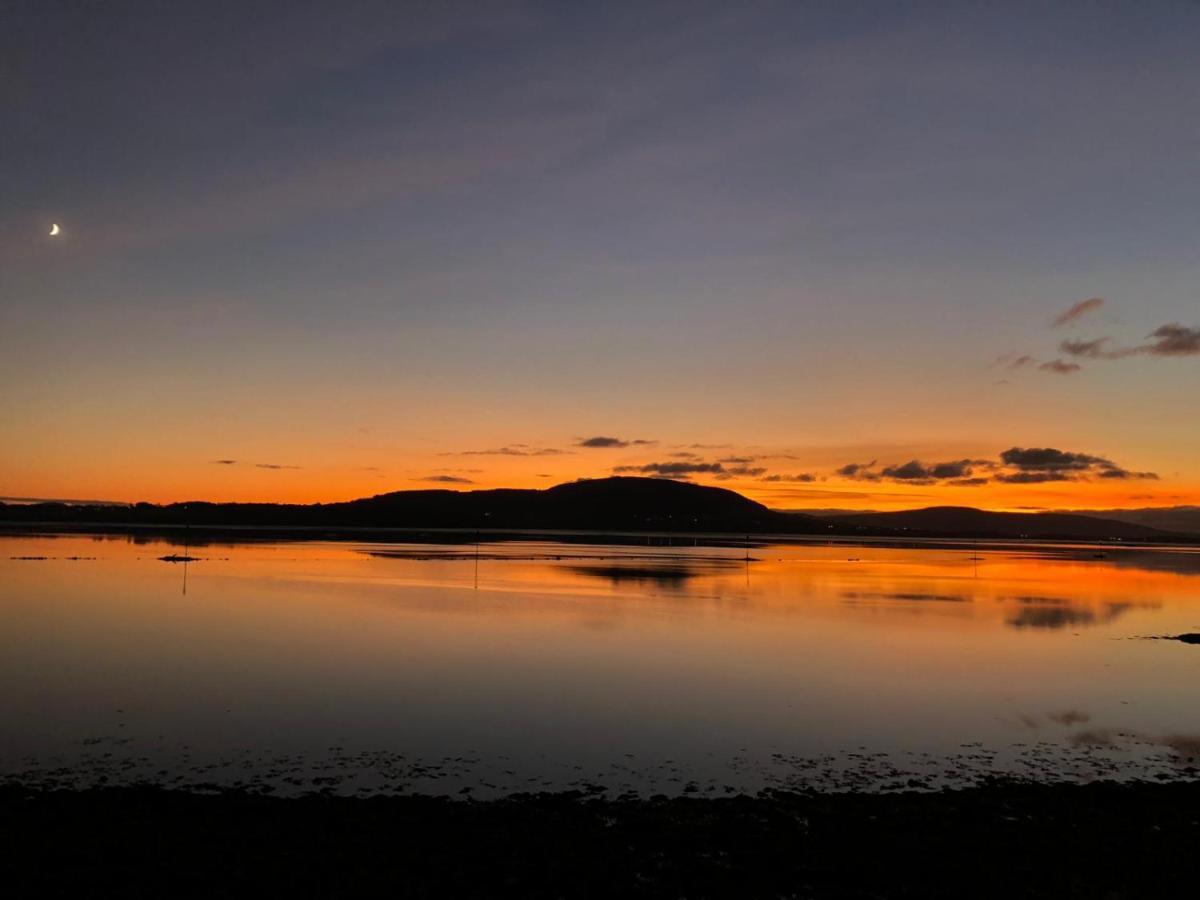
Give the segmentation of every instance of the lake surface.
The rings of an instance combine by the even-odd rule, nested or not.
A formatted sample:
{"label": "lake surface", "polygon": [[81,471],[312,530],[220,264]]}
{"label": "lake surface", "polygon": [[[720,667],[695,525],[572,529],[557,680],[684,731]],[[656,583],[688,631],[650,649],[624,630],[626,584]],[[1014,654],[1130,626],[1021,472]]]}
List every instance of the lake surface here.
{"label": "lake surface", "polygon": [[713,793],[785,786],[884,788],[962,782],[1000,771],[1044,778],[1191,776],[1200,752],[1200,647],[1152,637],[1200,631],[1200,554],[1190,550],[1028,545],[914,547],[812,543],[709,547],[652,539],[623,544],[535,541],[467,543],[276,542],[191,546],[187,565],[158,558],[185,554],[178,544],[120,536],[5,535],[0,541],[0,775],[50,783],[244,784],[279,790],[471,792],[475,796],[547,788]]}

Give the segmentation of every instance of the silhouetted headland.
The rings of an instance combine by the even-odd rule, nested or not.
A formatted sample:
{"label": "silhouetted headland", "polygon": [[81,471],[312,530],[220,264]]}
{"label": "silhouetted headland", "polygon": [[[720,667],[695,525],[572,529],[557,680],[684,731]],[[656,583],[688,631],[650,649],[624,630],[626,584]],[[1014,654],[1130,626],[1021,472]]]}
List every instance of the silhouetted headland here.
{"label": "silhouetted headland", "polygon": [[962,507],[941,507],[890,513],[845,514],[820,518],[801,513],[776,511],[730,490],[659,478],[611,477],[570,482],[545,489],[504,489],[460,491],[442,489],[398,491],[346,502],[305,504],[183,502],[168,504],[101,505],[56,503],[0,504],[0,522],[44,526],[114,528],[134,530],[187,526],[201,528],[312,529],[327,534],[341,529],[572,530],[618,533],[640,532],[954,538],[1100,540],[1160,542],[1172,541],[1195,542],[1196,537],[1175,534],[1144,525],[1070,514],[1048,513],[1000,513]]}

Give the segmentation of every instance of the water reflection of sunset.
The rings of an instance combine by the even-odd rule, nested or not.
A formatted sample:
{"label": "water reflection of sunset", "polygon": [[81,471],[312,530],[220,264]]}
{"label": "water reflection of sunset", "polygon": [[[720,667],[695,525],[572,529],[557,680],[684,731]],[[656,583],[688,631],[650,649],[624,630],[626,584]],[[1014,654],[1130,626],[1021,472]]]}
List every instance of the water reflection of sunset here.
{"label": "water reflection of sunset", "polygon": [[624,747],[684,757],[727,751],[729,741],[810,749],[865,744],[889,748],[1022,740],[1035,720],[1042,739],[1065,739],[1070,733],[1045,717],[1065,708],[1142,733],[1186,734],[1200,729],[1196,650],[1137,638],[1195,630],[1200,623],[1200,570],[1195,552],[1096,549],[1084,547],[917,549],[872,545],[762,544],[744,548],[562,544],[546,541],[445,545],[320,543],[206,544],[192,549],[187,595],[181,593],[184,566],[160,561],[171,545],[79,537],[5,538],[2,621],[9,637],[3,714],[30,726],[6,738],[6,751],[35,750],[111,728],[114,707],[125,709],[130,734],[170,733],[194,742],[262,741],[302,747],[331,729],[362,745],[402,744],[449,751],[464,742],[514,754],[533,751],[588,756]]}

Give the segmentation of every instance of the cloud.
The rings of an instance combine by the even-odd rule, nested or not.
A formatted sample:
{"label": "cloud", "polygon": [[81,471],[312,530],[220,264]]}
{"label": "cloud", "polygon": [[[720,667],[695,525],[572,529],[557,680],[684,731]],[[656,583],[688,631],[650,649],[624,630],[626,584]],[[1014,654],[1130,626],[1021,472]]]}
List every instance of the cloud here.
{"label": "cloud", "polygon": [[1189,328],[1176,323],[1168,323],[1154,330],[1148,337],[1158,339],[1152,343],[1137,348],[1140,353],[1162,356],[1177,356],[1200,355],[1200,327]]}
{"label": "cloud", "polygon": [[1003,463],[1024,470],[1085,470],[1095,465],[1113,465],[1110,461],[1102,457],[1050,448],[1024,448],[1015,446],[1002,452],[1000,456]]}
{"label": "cloud", "polygon": [[1036,363],[1036,359],[1032,356],[1025,354],[1017,357],[1009,362],[1006,368],[1010,370],[1016,370],[1032,364]]}
{"label": "cloud", "polygon": [[1066,375],[1079,371],[1082,367],[1078,364],[1056,359],[1037,366],[1039,370]]}
{"label": "cloud", "polygon": [[858,480],[876,481],[880,480],[880,476],[872,471],[877,461],[873,460],[868,463],[848,463],[836,469],[834,474],[847,478]]}
{"label": "cloud", "polygon": [[1068,473],[1056,472],[1017,472],[1015,473],[1002,473],[995,476],[996,480],[1003,483],[1016,484],[1029,484],[1075,480],[1075,476]]}
{"label": "cloud", "polygon": [[1159,480],[1159,476],[1156,473],[1148,471],[1133,471],[1127,470],[1117,467],[1103,469],[1097,473],[1098,477],[1106,479],[1134,479]]}
{"label": "cloud", "polygon": [[778,474],[766,475],[760,479],[764,482],[781,483],[785,482],[798,483],[810,483],[817,480],[817,476],[807,473],[801,473],[797,474]]}
{"label": "cloud", "polygon": [[1105,302],[1103,298],[1095,297],[1076,302],[1052,320],[1052,327],[1059,327],[1075,321],[1102,306]]}
{"label": "cloud", "polygon": [[644,439],[624,440],[616,437],[606,436],[595,436],[578,441],[575,446],[586,448],[625,448],[631,446],[642,446],[651,445],[658,442]]}
{"label": "cloud", "polygon": [[641,465],[626,465],[614,467],[613,472],[632,472],[663,477],[688,477],[694,474],[728,475],[729,471],[720,462],[686,461],[673,461],[669,462],[654,462]]}
{"label": "cloud", "polygon": [[882,475],[893,480],[904,481],[915,481],[928,482],[933,480],[929,470],[917,460],[912,460],[904,464],[888,466],[883,469]]}
{"label": "cloud", "polygon": [[[999,460],[965,458],[941,462],[927,463],[917,459],[876,468],[876,463],[849,463],[835,470],[834,475],[853,480],[877,482],[885,480],[907,485],[929,485],[940,484],[959,487],[975,487],[994,481],[1009,484],[1029,484],[1100,479],[1159,479],[1154,472],[1129,470],[1102,456],[1062,450],[1050,447],[1014,447],[1001,452]],[[781,477],[768,476],[765,480],[786,480]]]}
{"label": "cloud", "polygon": [[[613,471],[617,473],[635,473],[657,477],[684,478],[699,474],[713,475],[717,480],[729,480],[736,477],[759,478],[769,471],[764,467],[746,465],[753,457],[730,457],[713,462],[706,461],[691,454],[685,454],[685,458],[662,462],[653,462],[644,464],[615,466]],[[678,457],[679,453],[670,455]]]}
{"label": "cloud", "polygon": [[928,466],[914,459],[900,466],[885,467],[882,471],[883,476],[898,480],[953,479],[969,477],[973,474],[973,461],[968,459],[933,464]]}
{"label": "cloud", "polygon": [[270,463],[256,463],[254,467],[258,468],[272,470],[297,470],[303,468],[295,465],[290,465]]}
{"label": "cloud", "polygon": [[727,468],[721,473],[717,475],[718,479],[725,480],[734,477],[752,477],[757,478],[766,474],[767,470],[765,467],[757,467],[741,465]]}
{"label": "cloud", "polygon": [[835,470],[836,475],[854,480],[867,481],[889,480],[901,483],[928,485],[943,482],[971,486],[988,482],[986,478],[975,477],[975,468],[993,469],[998,465],[990,460],[964,459],[926,464],[916,458],[901,464],[886,465],[879,472],[874,469],[875,461],[866,464],[850,463]]}
{"label": "cloud", "polygon": [[212,464],[225,466],[234,465],[238,462],[234,459],[218,459],[212,461]]}
{"label": "cloud", "polygon": [[705,462],[701,460],[680,460],[669,462],[650,462],[637,466],[617,466],[612,472],[635,472],[644,475],[655,475],[661,478],[687,478],[691,475],[713,475],[720,481],[727,481],[733,478],[759,478],[767,473],[767,469],[761,466],[728,466],[721,462]]}
{"label": "cloud", "polygon": [[445,474],[426,476],[420,480],[427,482],[450,484],[474,484],[475,482],[469,478]]}
{"label": "cloud", "polygon": [[1086,480],[1090,477],[1106,479],[1140,479],[1157,480],[1159,476],[1155,472],[1129,470],[1102,456],[1061,450],[1049,447],[1033,448],[1012,447],[1001,453],[1001,463],[1017,471],[997,475],[997,479],[1006,483],[1023,484],[1057,481]]}
{"label": "cloud", "polygon": [[1116,358],[1121,355],[1128,355],[1118,351],[1107,350],[1105,346],[1111,342],[1111,338],[1103,337],[1092,340],[1065,340],[1060,343],[1059,348],[1061,352],[1070,356],[1095,359]]}
{"label": "cloud", "polygon": [[468,456],[491,455],[514,456],[528,457],[569,455],[570,451],[552,448],[538,448],[523,444],[512,444],[497,448],[478,450],[472,450],[444,453],[439,455],[455,455]]}
{"label": "cloud", "polygon": [[1200,355],[1200,327],[1190,328],[1177,323],[1168,323],[1157,328],[1146,337],[1148,342],[1135,346],[1117,347],[1112,345],[1112,338],[1104,337],[1091,340],[1065,340],[1060,345],[1060,350],[1067,355],[1082,358],[1114,360],[1143,355],[1168,357]]}

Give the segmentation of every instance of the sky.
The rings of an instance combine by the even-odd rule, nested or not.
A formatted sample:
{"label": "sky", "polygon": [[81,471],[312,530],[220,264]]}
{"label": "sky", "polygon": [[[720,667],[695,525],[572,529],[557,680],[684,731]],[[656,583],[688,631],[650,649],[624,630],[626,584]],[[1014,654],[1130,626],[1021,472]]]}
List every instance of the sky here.
{"label": "sky", "polygon": [[0,497],[72,499],[327,501],[411,488],[535,487],[610,474],[659,475],[730,487],[776,508],[900,508],[948,503],[1002,509],[1200,504],[1200,299],[1200,3],[1182,0],[1071,3],[542,3],[68,2],[8,0],[0,19]]}

